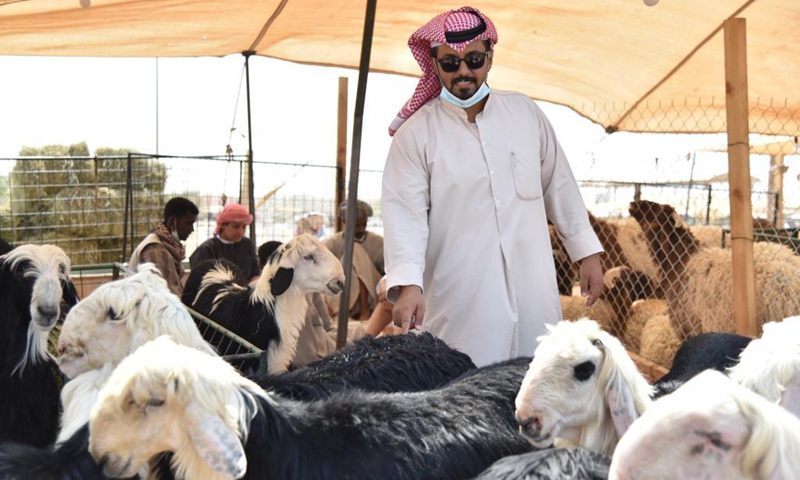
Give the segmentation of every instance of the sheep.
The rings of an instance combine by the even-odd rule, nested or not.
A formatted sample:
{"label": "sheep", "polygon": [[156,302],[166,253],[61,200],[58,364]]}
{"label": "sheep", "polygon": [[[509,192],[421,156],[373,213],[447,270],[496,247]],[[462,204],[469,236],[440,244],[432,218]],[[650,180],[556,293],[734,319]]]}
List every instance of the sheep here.
{"label": "sheep", "polygon": [[299,402],[268,393],[240,375],[224,361],[160,338],[143,346],[117,367],[92,411],[90,425],[90,452],[108,475],[119,476],[130,475],[157,452],[172,451],[176,478],[207,479],[327,478],[460,479],[476,475],[500,457],[530,451],[530,444],[516,432],[513,414],[513,401],[529,359],[518,359],[480,368],[435,391],[399,394],[350,392],[337,394],[317,402]]}
{"label": "sheep", "polygon": [[186,284],[182,299],[185,304],[216,321],[267,352],[267,367],[270,374],[287,370],[296,350],[297,338],[303,326],[308,305],[305,299],[305,293],[324,292],[336,295],[344,289],[344,275],[341,263],[320,241],[307,233],[294,238],[280,247],[271,257],[254,287],[242,287],[232,282],[235,270],[228,266],[229,262],[218,260],[211,265],[207,263],[192,270]]}
{"label": "sheep", "polygon": [[674,391],[700,372],[710,368],[724,373],[739,361],[739,356],[752,339],[748,337],[735,334],[720,332],[710,332],[691,337],[682,343],[675,354],[669,371],[653,384],[655,390],[653,398],[658,398]]}
{"label": "sheep", "polygon": [[561,321],[556,326],[548,325],[548,335],[540,337],[534,356],[516,399],[516,416],[521,430],[537,448],[551,446],[557,439],[610,456],[617,442],[630,423],[642,413],[650,403],[652,388],[636,367],[619,340],[601,329],[597,323],[586,318],[573,322]]}
{"label": "sheep", "polygon": [[[680,339],[684,339],[693,334],[705,332],[733,332],[735,327],[733,312],[732,261],[730,250],[713,247],[701,247],[699,243],[683,225],[672,207],[647,201],[637,201],[630,204],[631,215],[640,223],[651,252],[658,262],[661,273],[661,284],[669,305],[669,316]],[[783,318],[800,313],[800,259],[786,247],[778,244],[757,242],[753,246],[755,260],[756,316],[759,325],[772,319]]]}
{"label": "sheep", "polygon": [[[367,391],[417,391],[435,388],[475,368],[468,356],[449,347],[442,341],[428,333],[410,334],[378,338],[366,337],[326,358],[312,363],[303,368],[275,375],[261,375],[250,378],[262,388],[285,397],[301,400],[312,400],[325,398],[338,391],[358,388]],[[55,451],[42,451],[37,456],[36,449],[24,449],[13,445],[0,452],[0,478],[26,478],[32,467],[38,473],[36,478],[53,479],[88,479],[105,478],[88,453],[88,414],[98,395],[87,395],[84,390],[97,393],[113,370],[113,363],[109,362],[101,369],[84,372],[69,382],[62,393],[62,400],[68,411],[86,412],[85,418],[66,420]],[[156,478],[163,480],[170,473],[168,466],[159,464],[160,472]],[[40,463],[38,457],[47,459]]]}
{"label": "sheep", "polygon": [[69,278],[70,260],[63,250],[53,245],[29,245],[20,245],[0,258],[0,323],[4,332],[0,337],[0,435],[0,442],[11,441],[43,446],[53,442],[58,427],[59,393],[63,380],[46,347],[49,333],[60,317],[62,300],[70,307],[78,302],[77,291]]}
{"label": "sheep", "polygon": [[612,310],[615,320],[607,324],[600,324],[610,333],[621,340],[628,349],[638,353],[641,346],[641,333],[648,319],[663,312],[667,309],[666,301],[659,298],[663,296],[659,286],[644,273],[622,266],[607,271],[604,275],[604,282],[606,289],[602,297]]}
{"label": "sheep", "polygon": [[58,341],[58,360],[61,371],[72,379],[65,386],[61,394],[64,410],[57,442],[63,442],[88,421],[89,412],[100,389],[110,375],[115,365],[141,345],[161,335],[168,334],[178,342],[214,355],[214,350],[202,337],[187,309],[175,295],[170,292],[166,282],[154,265],[147,263],[140,265],[137,273],[132,276],[103,284],[72,308],[65,320]]}
{"label": "sheep", "polygon": [[781,408],[736,383],[718,371],[708,370],[697,375],[673,393],[660,398],[632,425],[620,441],[612,458],[609,480],[648,480],[682,478],[718,480],[740,480],[795,479],[800,471],[800,420]]}
{"label": "sheep", "polygon": [[567,296],[559,295],[563,320],[576,320],[588,317],[596,321],[605,328],[612,329],[617,322],[617,316],[611,304],[603,297],[600,298],[590,307],[586,305],[586,298],[576,295]]}
{"label": "sheep", "polygon": [[374,392],[407,392],[428,390],[439,387],[476,367],[467,355],[449,347],[446,343],[427,332],[378,337],[366,336],[328,356],[295,370],[274,375],[270,374],[248,377],[265,390],[298,400],[310,400],[326,398],[337,390],[357,389]]}
{"label": "sheep", "polygon": [[606,480],[608,476],[610,457],[580,448],[569,449],[563,448],[552,448],[519,455],[510,456],[500,459],[473,480]]}
{"label": "sheep", "polygon": [[641,332],[641,339],[639,353],[640,356],[658,365],[669,368],[674,357],[682,343],[674,329],[667,314],[660,314],[652,317],[647,320]]}
{"label": "sheep", "polygon": [[762,336],[752,341],[741,353],[739,362],[728,369],[729,376],[738,383],[752,390],[773,403],[778,403],[796,416],[800,417],[800,317],[796,316],[787,318],[780,322],[764,323]]}

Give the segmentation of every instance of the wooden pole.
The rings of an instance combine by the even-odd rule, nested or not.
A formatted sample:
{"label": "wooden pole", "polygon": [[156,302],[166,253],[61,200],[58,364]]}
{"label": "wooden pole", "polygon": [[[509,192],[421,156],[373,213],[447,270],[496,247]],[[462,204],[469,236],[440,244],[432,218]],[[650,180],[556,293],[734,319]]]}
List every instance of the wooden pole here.
{"label": "wooden pole", "polygon": [[768,197],[767,218],[774,223],[775,228],[783,228],[783,206],[784,202],[783,193],[783,177],[788,168],[784,163],[784,153],[780,153],[770,156],[769,184],[768,191],[775,194],[776,198]]}
{"label": "wooden pole", "polygon": [[729,169],[733,279],[733,302],[736,333],[753,337],[758,336],[759,327],[756,323],[753,250],[753,237],[749,150],[749,112],[746,43],[746,21],[742,18],[734,18],[724,21],[725,68],[726,82],[726,103]]}
{"label": "wooden pole", "polygon": [[334,210],[335,218],[334,223],[336,232],[341,231],[342,223],[340,216],[339,207],[345,196],[346,151],[347,145],[347,123],[348,91],[348,77],[339,77],[338,100],[338,117],[336,169],[335,201]]}

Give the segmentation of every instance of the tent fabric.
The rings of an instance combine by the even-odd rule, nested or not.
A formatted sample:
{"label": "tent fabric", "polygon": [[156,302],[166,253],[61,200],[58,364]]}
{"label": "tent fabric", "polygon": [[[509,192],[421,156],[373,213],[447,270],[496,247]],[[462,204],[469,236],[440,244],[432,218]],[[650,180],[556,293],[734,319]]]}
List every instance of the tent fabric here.
{"label": "tent fabric", "polygon": [[[729,16],[747,19],[748,68],[751,133],[796,135],[800,127],[800,2],[789,0],[665,0],[650,8],[640,0],[486,0],[456,4],[437,1],[379,1],[375,24],[370,70],[419,77],[420,71],[406,44],[409,35],[435,15],[466,4],[482,10],[494,21],[500,37],[489,82],[493,88],[523,91],[533,98],[564,105],[611,130],[642,132],[725,132],[725,89],[723,23]],[[325,0],[0,0],[0,55],[35,55],[121,57],[173,57],[222,56],[246,52],[299,63],[358,68],[366,2]]]}

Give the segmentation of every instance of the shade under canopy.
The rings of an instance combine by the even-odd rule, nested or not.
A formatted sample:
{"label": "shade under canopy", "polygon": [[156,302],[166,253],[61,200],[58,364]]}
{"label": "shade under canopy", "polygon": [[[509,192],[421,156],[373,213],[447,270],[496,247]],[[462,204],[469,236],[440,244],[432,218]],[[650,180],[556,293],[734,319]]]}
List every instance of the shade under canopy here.
{"label": "shade under canopy", "polygon": [[[789,0],[663,0],[654,7],[646,7],[641,0],[486,0],[472,4],[490,16],[498,28],[499,41],[490,78],[493,88],[520,90],[532,97],[567,106],[611,130],[643,132],[725,132],[725,84],[722,22],[733,15],[747,20],[747,31],[751,132],[790,135],[800,132],[800,2]],[[265,56],[302,63],[358,68],[366,2],[347,0],[0,0],[0,55],[173,57],[222,56],[248,51]],[[378,4],[372,51],[371,70],[417,76],[420,70],[405,45],[410,33],[438,13],[461,6],[450,2],[385,0]]]}

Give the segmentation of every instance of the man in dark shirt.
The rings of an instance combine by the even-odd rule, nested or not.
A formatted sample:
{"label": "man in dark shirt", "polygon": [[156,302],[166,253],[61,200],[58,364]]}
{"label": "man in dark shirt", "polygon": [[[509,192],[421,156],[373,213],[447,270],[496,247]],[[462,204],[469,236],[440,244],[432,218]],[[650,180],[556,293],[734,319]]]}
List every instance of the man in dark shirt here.
{"label": "man in dark shirt", "polygon": [[190,257],[190,265],[193,269],[203,260],[224,258],[236,264],[244,275],[251,282],[256,280],[260,274],[255,248],[251,240],[244,236],[245,227],[252,223],[253,217],[242,205],[234,203],[225,206],[223,210],[216,218],[216,224],[215,235],[201,244]]}

